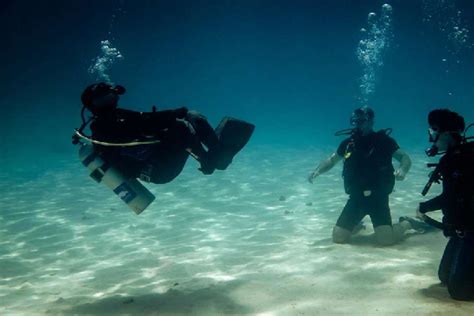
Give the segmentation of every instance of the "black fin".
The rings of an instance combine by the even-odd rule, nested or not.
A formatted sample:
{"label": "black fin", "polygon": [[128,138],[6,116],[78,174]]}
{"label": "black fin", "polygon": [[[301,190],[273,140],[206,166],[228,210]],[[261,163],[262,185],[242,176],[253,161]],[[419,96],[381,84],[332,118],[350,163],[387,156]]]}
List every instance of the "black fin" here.
{"label": "black fin", "polygon": [[216,169],[225,170],[232,161],[233,157],[247,144],[255,129],[255,125],[244,121],[229,117],[224,117],[216,129],[216,133],[219,140],[219,143],[216,150]]}

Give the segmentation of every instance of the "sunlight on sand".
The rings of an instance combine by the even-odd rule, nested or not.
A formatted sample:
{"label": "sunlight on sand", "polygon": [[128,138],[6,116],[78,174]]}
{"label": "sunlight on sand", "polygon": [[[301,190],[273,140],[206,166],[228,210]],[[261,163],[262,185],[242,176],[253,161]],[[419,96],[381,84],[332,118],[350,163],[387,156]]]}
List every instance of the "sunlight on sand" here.
{"label": "sunlight on sand", "polygon": [[[77,161],[63,161],[61,172],[43,171],[30,178],[26,172],[14,184],[6,174],[0,177],[2,211],[0,215],[0,315],[22,315],[125,314],[134,315],[191,314],[195,315],[246,314],[262,315],[331,314],[348,313],[352,315],[391,314],[420,315],[442,314],[463,315],[474,314],[474,304],[451,301],[445,291],[437,288],[437,267],[446,241],[441,232],[421,235],[412,234],[403,242],[395,246],[383,248],[374,245],[370,220],[365,220],[366,229],[354,237],[352,245],[334,245],[331,240],[332,228],[347,198],[343,191],[341,177],[341,166],[322,176],[312,185],[307,183],[306,176],[316,163],[327,154],[316,150],[285,150],[267,148],[253,151],[244,151],[227,171],[203,177],[196,169],[197,165],[191,160],[182,175],[174,182],[164,186],[148,185],[158,199],[138,217],[108,190],[89,179],[85,170]],[[401,216],[413,216],[427,174],[424,157],[415,155],[413,169],[406,181],[397,184],[391,200],[394,222]],[[430,194],[439,193],[439,185]]]}

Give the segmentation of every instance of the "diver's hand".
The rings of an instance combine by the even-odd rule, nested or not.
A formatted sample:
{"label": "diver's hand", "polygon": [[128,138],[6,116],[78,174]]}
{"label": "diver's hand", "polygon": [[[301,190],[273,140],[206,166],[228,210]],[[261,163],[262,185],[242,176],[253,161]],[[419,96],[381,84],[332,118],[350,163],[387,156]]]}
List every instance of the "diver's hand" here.
{"label": "diver's hand", "polygon": [[424,221],[426,219],[426,215],[420,212],[420,209],[419,204],[416,209],[416,217],[421,220]]}
{"label": "diver's hand", "polygon": [[399,181],[403,181],[405,179],[406,175],[405,171],[401,169],[399,169],[394,172],[395,180]]}
{"label": "diver's hand", "polygon": [[310,174],[308,177],[308,182],[312,184],[314,180],[315,179],[321,174],[317,171],[315,171],[311,173]]}

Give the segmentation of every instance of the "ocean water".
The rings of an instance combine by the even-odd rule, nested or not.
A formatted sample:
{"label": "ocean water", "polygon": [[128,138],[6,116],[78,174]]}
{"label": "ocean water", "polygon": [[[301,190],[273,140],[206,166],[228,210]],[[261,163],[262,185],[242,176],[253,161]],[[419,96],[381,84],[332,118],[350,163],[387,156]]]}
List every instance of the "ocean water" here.
{"label": "ocean water", "polygon": [[[348,126],[352,109],[367,104],[375,110],[376,129],[393,128],[392,135],[414,161],[406,180],[397,183],[390,201],[394,223],[401,216],[413,216],[429,171],[425,163],[437,161],[423,154],[428,144],[426,116],[433,108],[446,107],[461,113],[469,123],[474,121],[474,1],[423,0],[417,1],[269,1],[49,1],[6,1],[0,10],[0,26],[3,36],[0,107],[2,113],[0,163],[0,315],[320,315],[343,314],[472,315],[474,304],[453,301],[437,279],[437,268],[447,239],[439,232],[420,234],[408,230],[404,241],[389,247],[376,247],[370,218],[364,219],[365,228],[346,245],[332,244],[331,231],[347,198],[341,179],[342,163],[310,185],[305,178],[320,161],[332,153],[342,139],[333,133]],[[214,127],[227,114],[256,124],[254,136],[228,169],[206,177],[197,170],[198,164],[190,158],[182,174],[168,185],[146,185],[157,199],[138,217],[106,187],[94,182],[78,160],[77,148],[70,143],[74,129],[80,125],[80,94],[87,85],[100,80],[124,85],[128,91],[120,100],[121,107],[142,111],[186,106],[205,114]],[[434,186],[428,198],[440,192],[439,186]]]}

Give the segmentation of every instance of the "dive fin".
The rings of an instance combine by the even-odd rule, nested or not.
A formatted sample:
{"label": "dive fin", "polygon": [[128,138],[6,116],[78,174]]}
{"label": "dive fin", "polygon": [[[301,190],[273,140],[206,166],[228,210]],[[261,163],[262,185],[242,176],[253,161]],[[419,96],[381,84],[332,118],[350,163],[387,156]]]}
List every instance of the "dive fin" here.
{"label": "dive fin", "polygon": [[215,130],[219,141],[216,151],[215,163],[218,170],[225,170],[232,161],[233,157],[246,145],[252,135],[255,128],[255,125],[244,121],[229,117],[224,117],[218,126]]}

